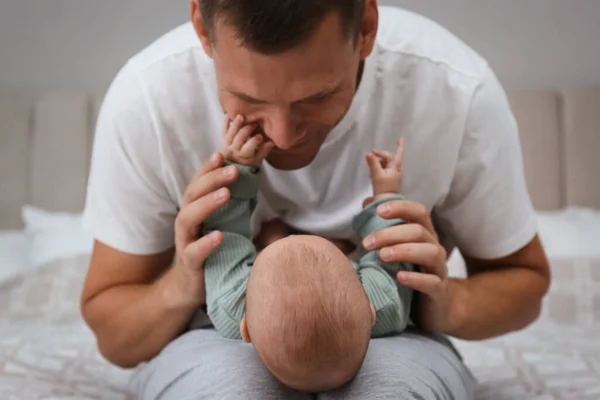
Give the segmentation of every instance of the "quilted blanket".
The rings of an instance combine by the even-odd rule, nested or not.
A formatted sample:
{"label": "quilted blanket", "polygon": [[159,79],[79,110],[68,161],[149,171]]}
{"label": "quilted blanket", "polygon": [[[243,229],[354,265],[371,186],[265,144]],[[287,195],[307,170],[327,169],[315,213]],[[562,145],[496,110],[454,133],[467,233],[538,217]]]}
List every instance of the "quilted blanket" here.
{"label": "quilted blanket", "polygon": [[[124,399],[128,397],[127,384],[131,371],[120,370],[106,362],[97,352],[94,337],[80,317],[78,299],[90,256],[79,256],[50,263],[39,269],[0,284],[0,399],[28,400],[45,399]],[[545,301],[544,312],[540,319],[526,330],[499,338],[481,342],[453,341],[480,382],[477,397],[481,400],[600,400],[600,260],[580,259],[563,259],[552,261],[554,280],[553,286]]]}

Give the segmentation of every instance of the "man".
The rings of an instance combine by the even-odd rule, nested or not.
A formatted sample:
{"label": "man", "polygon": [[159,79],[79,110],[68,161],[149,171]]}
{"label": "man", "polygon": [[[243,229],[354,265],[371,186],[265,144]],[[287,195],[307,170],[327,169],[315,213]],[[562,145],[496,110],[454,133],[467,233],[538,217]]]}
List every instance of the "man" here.
{"label": "man", "polygon": [[[100,353],[117,365],[130,368],[146,362],[134,379],[134,388],[143,399],[244,399],[315,398],[324,399],[400,398],[405,399],[470,399],[474,380],[442,335],[471,340],[489,338],[525,327],[537,317],[550,279],[547,262],[536,232],[534,212],[524,182],[517,128],[503,91],[486,62],[447,31],[420,16],[393,8],[377,8],[377,0],[192,0],[192,22],[169,33],[129,61],[112,84],[99,117],[84,222],[96,240],[82,301],[83,316],[97,336]],[[256,225],[277,219],[294,229],[336,240],[352,240],[350,222],[371,190],[364,156],[371,148],[392,149],[399,138],[406,140],[403,192],[410,201],[397,201],[377,211],[385,218],[401,218],[409,223],[379,232],[364,243],[368,249],[381,249],[381,259],[419,264],[420,272],[398,274],[398,281],[420,292],[414,316],[419,328],[396,337],[373,340],[362,369],[351,383],[333,392],[310,395],[294,392],[277,383],[263,368],[249,345],[222,339],[212,329],[185,332],[192,316],[205,302],[203,260],[221,243],[219,232],[198,239],[201,222],[229,199],[226,186],[236,179],[237,170],[223,167],[218,153],[224,112],[229,120],[240,114],[277,145],[268,158]],[[456,245],[465,256],[470,274],[467,280],[447,279],[446,255]]]}

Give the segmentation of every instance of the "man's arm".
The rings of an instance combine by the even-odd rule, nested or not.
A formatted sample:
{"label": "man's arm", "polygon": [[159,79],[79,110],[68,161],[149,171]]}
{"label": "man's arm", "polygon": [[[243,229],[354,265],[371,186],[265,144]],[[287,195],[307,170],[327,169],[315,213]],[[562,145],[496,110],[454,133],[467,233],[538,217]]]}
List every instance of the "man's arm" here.
{"label": "man's arm", "polygon": [[150,360],[185,329],[196,309],[205,302],[203,261],[221,244],[222,235],[218,232],[197,239],[198,228],[207,217],[229,200],[229,192],[225,187],[237,178],[237,169],[221,168],[223,161],[222,155],[216,153],[196,174],[192,182],[187,188],[181,210],[175,222],[175,249],[151,256],[142,256],[126,254],[96,241],[81,299],[82,315],[96,336],[100,352],[111,362],[122,367],[133,367],[142,362]]}
{"label": "man's arm", "polygon": [[540,241],[537,237],[522,249],[513,254],[498,260],[481,260],[465,257],[470,278],[463,280],[450,280],[448,289],[452,300],[450,323],[451,327],[446,333],[461,339],[478,340],[500,335],[526,327],[539,316],[543,298],[549,287],[551,275],[548,263]]}
{"label": "man's arm", "polygon": [[[533,321],[539,313],[543,297],[549,286],[550,276],[548,263],[536,234],[535,213],[526,185],[517,124],[505,93],[494,73],[488,67],[482,73],[481,79],[473,91],[460,141],[454,149],[448,149],[456,158],[449,190],[431,210],[418,202],[400,201],[387,203],[377,211],[383,218],[400,218],[410,223],[377,233],[374,248],[382,249],[380,255],[384,261],[406,261],[419,266],[422,273],[402,272],[397,275],[398,281],[420,292],[416,297],[415,322],[428,330],[447,333],[465,339],[481,339],[496,336],[523,328]],[[431,218],[431,211],[436,215],[437,228],[466,254],[470,277],[466,281],[448,280],[446,249],[441,246]],[[445,127],[439,126],[441,136]]]}
{"label": "man's arm", "polygon": [[134,367],[140,362],[151,359],[175,337],[183,330],[198,304],[188,301],[182,296],[178,295],[178,289],[186,284],[186,277],[181,269],[168,267],[172,264],[174,251],[170,250],[154,256],[135,256],[121,252],[96,241],[81,301],[82,315],[96,335],[99,350],[103,356],[113,363],[125,368]]}
{"label": "man's arm", "polygon": [[439,242],[429,214],[423,205],[412,201],[393,201],[378,207],[378,214],[384,218],[401,218],[409,223],[396,226],[377,232],[366,239],[363,244],[370,249],[381,249],[380,256],[384,261],[402,260],[420,266],[422,272],[401,272],[396,276],[399,282],[420,292],[417,298],[417,324],[430,331],[444,333],[467,340],[475,340],[489,338],[524,328],[536,319],[540,311],[542,300],[550,284],[549,266],[538,237],[517,252],[501,259],[489,261],[466,259],[471,276],[466,280],[448,279],[446,252]]}
{"label": "man's arm", "polygon": [[536,235],[535,212],[527,189],[517,124],[503,89],[492,71],[488,67],[473,95],[465,126],[452,184],[448,196],[435,210],[440,227],[456,244],[465,256],[470,277],[464,281],[451,280],[448,284],[450,307],[447,332],[463,339],[481,339],[496,336],[526,327],[539,315],[543,298],[550,284],[550,273],[547,259],[539,239]]}

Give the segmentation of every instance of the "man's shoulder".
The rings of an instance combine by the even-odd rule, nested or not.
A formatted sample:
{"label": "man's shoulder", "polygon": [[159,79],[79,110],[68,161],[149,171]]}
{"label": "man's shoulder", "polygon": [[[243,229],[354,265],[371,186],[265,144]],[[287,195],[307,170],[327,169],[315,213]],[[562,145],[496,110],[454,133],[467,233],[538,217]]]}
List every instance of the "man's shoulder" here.
{"label": "man's shoulder", "polygon": [[[122,68],[112,85],[114,90],[129,91],[133,90],[146,99],[150,103],[170,102],[178,98],[185,102],[191,100],[186,97],[205,91],[213,91],[214,75],[212,61],[205,53],[191,23],[187,23],[177,27],[160,37],[129,59]],[[195,96],[196,102],[203,96]]]}
{"label": "man's shoulder", "polygon": [[178,56],[193,53],[199,53],[202,49],[201,44],[193,28],[192,24],[188,22],[177,27],[166,33],[148,45],[128,60],[125,67],[129,72],[134,74],[143,72],[146,70],[171,61]]}
{"label": "man's shoulder", "polygon": [[[173,134],[172,126],[177,125],[178,130],[192,129],[196,121],[190,110],[202,110],[216,95],[216,80],[212,61],[205,53],[191,23],[186,23],[166,33],[128,60],[111,83],[105,99],[104,108],[112,113],[106,113],[109,118],[119,117],[136,120],[151,117],[154,124],[159,131]],[[210,117],[210,113],[203,113],[204,123],[210,125],[206,118]]]}
{"label": "man's shoulder", "polygon": [[[137,144],[151,138],[161,145],[161,151],[168,155],[170,151],[177,152],[179,159],[169,157],[165,162],[171,163],[182,162],[182,153],[203,159],[218,145],[220,137],[220,126],[222,115],[217,108],[211,105],[216,97],[216,86],[213,67],[210,59],[205,53],[191,24],[184,24],[165,34],[128,60],[113,80],[106,94],[98,120],[96,131],[97,135],[106,137],[108,141],[127,143],[129,151],[139,153],[145,150]],[[195,135],[202,126],[207,134]]]}
{"label": "man's shoulder", "polygon": [[391,56],[396,60],[400,60],[401,65],[406,65],[407,59],[412,59],[416,65],[428,64],[432,66],[436,66],[447,71],[452,71],[467,78],[481,79],[484,75],[488,65],[485,59],[446,28],[422,15],[396,7],[388,6],[380,6],[380,25],[377,39],[377,43],[382,52]]}

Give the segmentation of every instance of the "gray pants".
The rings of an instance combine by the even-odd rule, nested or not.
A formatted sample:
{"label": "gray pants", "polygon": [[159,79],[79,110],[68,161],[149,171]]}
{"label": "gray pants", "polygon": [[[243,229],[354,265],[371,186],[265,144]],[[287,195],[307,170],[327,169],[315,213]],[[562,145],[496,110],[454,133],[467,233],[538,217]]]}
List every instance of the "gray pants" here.
{"label": "gray pants", "polygon": [[142,400],[177,400],[208,399],[228,400],[247,399],[301,399],[344,400],[365,399],[473,400],[475,380],[451,347],[415,330],[410,330],[399,336],[372,340],[364,363],[355,379],[343,387],[332,392],[313,395],[297,392],[280,385],[261,364],[251,345],[221,337],[213,328],[188,332],[167,346],[159,356],[139,369],[131,381],[132,390]]}

